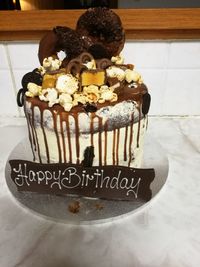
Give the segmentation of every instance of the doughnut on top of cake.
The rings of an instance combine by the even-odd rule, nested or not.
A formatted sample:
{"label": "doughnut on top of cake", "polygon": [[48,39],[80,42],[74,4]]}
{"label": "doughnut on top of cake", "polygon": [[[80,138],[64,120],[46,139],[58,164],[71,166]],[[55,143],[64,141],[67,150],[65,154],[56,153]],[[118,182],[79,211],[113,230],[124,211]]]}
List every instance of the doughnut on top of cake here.
{"label": "doughnut on top of cake", "polygon": [[97,7],[88,9],[85,13],[81,15],[77,23],[76,29],[83,38],[88,49],[92,46],[97,44],[101,45],[107,52],[109,57],[115,56],[119,54],[123,48],[125,40],[125,34],[119,16],[110,9],[105,7]]}

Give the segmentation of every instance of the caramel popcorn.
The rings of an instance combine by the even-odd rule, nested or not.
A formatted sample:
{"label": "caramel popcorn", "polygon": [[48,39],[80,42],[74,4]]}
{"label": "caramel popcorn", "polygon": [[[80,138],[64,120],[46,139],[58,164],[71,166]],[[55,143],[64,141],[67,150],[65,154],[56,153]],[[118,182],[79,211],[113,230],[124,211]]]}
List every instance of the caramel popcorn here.
{"label": "caramel popcorn", "polygon": [[42,90],[41,86],[38,86],[37,84],[30,82],[29,82],[27,86],[28,91],[26,92],[26,96],[30,97],[34,97],[39,95],[40,94]]}

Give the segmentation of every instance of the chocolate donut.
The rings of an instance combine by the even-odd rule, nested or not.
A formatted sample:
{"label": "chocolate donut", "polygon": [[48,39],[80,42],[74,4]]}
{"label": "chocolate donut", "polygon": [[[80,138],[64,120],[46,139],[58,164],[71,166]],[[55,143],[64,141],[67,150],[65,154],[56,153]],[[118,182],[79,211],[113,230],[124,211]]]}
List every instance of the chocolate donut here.
{"label": "chocolate donut", "polygon": [[[86,11],[83,15],[81,15],[77,23],[76,30],[82,37],[85,43],[86,48],[89,52],[94,51],[97,47],[95,49],[91,49],[92,46],[98,44],[103,52],[102,46],[106,51],[107,53],[104,52],[104,57],[110,58],[119,54],[123,48],[125,40],[125,34],[122,25],[121,21],[118,15],[111,10],[106,7],[94,7],[96,8],[91,8]],[[92,55],[96,58],[93,52]]]}
{"label": "chocolate donut", "polygon": [[83,40],[76,31],[71,29],[67,27],[59,26],[57,26],[50,32],[45,35],[41,40],[39,46],[39,50],[38,54],[41,65],[42,65],[44,58],[46,58],[53,55],[57,55],[58,52],[62,50],[66,53],[66,57],[63,61],[63,65],[65,66],[72,59],[76,57],[86,50],[84,46],[84,42]]}

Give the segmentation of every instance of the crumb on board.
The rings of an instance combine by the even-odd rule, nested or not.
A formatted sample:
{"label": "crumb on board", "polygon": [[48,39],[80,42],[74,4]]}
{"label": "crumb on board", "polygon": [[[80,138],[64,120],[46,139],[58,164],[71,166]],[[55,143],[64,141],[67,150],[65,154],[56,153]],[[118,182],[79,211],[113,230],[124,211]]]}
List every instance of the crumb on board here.
{"label": "crumb on board", "polygon": [[71,202],[68,206],[68,208],[69,212],[74,213],[74,214],[79,212],[80,210],[80,202],[78,201],[75,201]]}
{"label": "crumb on board", "polygon": [[101,210],[105,207],[100,203],[96,203],[95,206],[97,210]]}

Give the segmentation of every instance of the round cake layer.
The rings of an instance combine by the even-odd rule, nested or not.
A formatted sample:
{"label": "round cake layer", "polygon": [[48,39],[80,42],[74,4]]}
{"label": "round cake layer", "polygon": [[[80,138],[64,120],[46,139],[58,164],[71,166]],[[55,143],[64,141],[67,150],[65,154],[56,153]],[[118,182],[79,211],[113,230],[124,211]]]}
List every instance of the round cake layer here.
{"label": "round cake layer", "polygon": [[81,164],[84,159],[84,153],[87,147],[94,147],[94,153],[93,166],[98,165],[120,165],[136,167],[140,166],[142,155],[144,134],[146,130],[147,117],[142,115],[140,109],[135,101],[126,100],[110,105],[100,107],[96,112],[88,113],[77,109],[72,112],[65,112],[60,106],[56,105],[50,108],[45,104],[35,98],[33,99],[26,99],[25,104],[25,112],[27,120],[29,132],[29,137],[31,144],[34,157],[34,160],[44,163],[61,162],[68,162],[77,164]]}

